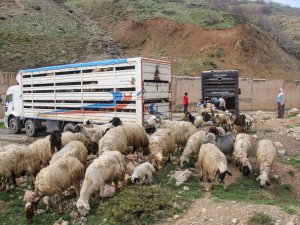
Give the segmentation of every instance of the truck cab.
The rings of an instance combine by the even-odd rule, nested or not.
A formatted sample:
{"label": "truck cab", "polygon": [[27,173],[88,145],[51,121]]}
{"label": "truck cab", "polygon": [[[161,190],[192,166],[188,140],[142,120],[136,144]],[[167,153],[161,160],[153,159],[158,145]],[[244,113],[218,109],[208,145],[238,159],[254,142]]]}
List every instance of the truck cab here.
{"label": "truck cab", "polygon": [[4,121],[5,127],[10,129],[11,133],[15,134],[20,132],[21,128],[20,119],[22,107],[21,90],[20,86],[19,85],[15,85],[8,88],[5,99],[5,104],[4,102],[5,108],[5,112]]}
{"label": "truck cab", "polygon": [[226,108],[233,113],[238,114],[239,112],[239,96],[240,92],[239,85],[239,70],[213,70],[211,71],[202,71],[202,97],[211,99],[213,97],[218,97],[216,98],[224,97],[226,104]]}

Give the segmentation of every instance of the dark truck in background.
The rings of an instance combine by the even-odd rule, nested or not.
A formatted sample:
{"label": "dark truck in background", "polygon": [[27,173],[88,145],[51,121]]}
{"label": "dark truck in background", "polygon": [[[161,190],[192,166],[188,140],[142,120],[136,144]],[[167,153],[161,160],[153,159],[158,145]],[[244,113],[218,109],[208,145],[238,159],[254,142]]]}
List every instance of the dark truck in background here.
{"label": "dark truck in background", "polygon": [[202,71],[202,97],[203,99],[207,98],[211,99],[213,96],[218,98],[223,96],[226,102],[226,108],[230,111],[236,114],[239,113],[239,96],[240,92],[239,85],[239,71],[235,70],[215,70],[211,71]]}

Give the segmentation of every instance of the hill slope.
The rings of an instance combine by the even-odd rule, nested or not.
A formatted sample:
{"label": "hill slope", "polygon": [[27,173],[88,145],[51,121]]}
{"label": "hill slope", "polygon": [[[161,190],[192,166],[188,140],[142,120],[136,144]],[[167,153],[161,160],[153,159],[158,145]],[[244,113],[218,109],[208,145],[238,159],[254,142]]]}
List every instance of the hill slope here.
{"label": "hill slope", "polygon": [[300,64],[298,59],[284,52],[269,34],[250,24],[244,19],[216,8],[206,0],[138,0],[41,0],[37,2],[33,0],[1,0],[0,6],[0,70],[13,71],[23,68],[102,59],[102,58],[139,56],[161,58],[172,60],[174,68],[173,75],[199,75],[202,70],[213,69],[240,69],[242,77],[251,77],[289,79],[299,79]]}

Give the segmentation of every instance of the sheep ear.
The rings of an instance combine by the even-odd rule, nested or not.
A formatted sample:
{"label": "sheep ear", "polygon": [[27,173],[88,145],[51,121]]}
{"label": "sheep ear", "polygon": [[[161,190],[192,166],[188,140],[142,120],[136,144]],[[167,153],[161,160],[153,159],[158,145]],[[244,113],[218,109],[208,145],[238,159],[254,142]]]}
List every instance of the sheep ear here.
{"label": "sheep ear", "polygon": [[230,176],[232,176],[232,173],[227,170],[226,173]]}

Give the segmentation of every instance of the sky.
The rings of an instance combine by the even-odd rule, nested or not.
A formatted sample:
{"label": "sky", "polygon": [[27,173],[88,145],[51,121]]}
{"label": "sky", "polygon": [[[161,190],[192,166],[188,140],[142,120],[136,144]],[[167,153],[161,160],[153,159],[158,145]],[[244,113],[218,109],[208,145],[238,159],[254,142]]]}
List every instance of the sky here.
{"label": "sky", "polygon": [[293,7],[297,7],[300,8],[300,0],[272,0],[273,2],[277,2],[283,4],[289,5]]}

